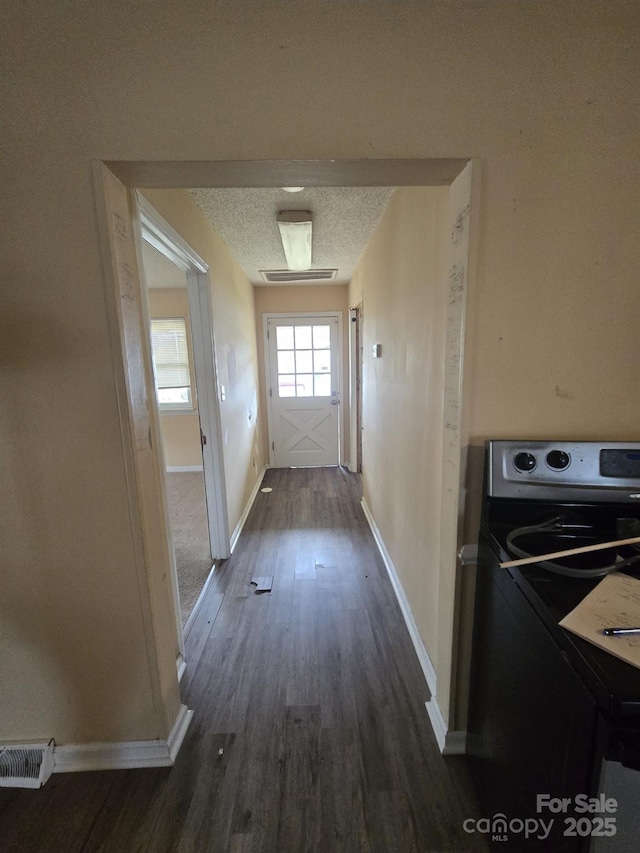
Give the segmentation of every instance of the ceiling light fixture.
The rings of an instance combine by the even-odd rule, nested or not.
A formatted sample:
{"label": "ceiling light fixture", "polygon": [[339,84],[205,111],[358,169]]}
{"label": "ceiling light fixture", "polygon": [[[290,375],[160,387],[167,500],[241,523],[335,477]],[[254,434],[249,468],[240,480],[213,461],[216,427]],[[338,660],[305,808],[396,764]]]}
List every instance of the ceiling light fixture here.
{"label": "ceiling light fixture", "polygon": [[301,191],[305,189],[304,187],[282,187],[282,191],[283,190],[290,193],[296,193]]}
{"label": "ceiling light fixture", "polygon": [[312,214],[308,211],[282,211],[276,216],[286,259],[289,270],[308,270],[311,266],[312,240]]}

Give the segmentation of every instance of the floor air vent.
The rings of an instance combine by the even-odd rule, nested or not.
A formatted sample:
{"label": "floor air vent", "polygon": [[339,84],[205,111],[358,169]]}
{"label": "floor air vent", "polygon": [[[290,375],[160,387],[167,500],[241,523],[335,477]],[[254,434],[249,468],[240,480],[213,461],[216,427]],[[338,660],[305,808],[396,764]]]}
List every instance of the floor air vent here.
{"label": "floor air vent", "polygon": [[25,745],[14,745],[0,746],[0,787],[40,788],[48,779],[52,772],[54,763],[53,756],[54,741],[52,740],[48,743],[37,743]]}
{"label": "floor air vent", "polygon": [[313,281],[327,281],[335,279],[337,270],[310,270],[300,271],[278,270],[261,270],[260,273],[265,281],[269,283],[295,283]]}

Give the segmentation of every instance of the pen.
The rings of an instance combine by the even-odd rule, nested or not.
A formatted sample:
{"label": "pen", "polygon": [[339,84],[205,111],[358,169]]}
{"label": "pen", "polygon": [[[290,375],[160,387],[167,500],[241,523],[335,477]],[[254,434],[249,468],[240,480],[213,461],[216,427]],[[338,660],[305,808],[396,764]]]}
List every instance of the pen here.
{"label": "pen", "polygon": [[619,627],[604,628],[602,632],[605,636],[620,636],[629,635],[640,634],[640,627],[631,627],[629,628]]}

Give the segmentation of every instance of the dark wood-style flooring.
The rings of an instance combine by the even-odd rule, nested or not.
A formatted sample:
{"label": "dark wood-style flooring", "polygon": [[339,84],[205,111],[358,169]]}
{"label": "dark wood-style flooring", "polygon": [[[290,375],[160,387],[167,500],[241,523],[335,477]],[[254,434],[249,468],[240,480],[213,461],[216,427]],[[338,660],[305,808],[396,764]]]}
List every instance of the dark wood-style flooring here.
{"label": "dark wood-style flooring", "polygon": [[[424,853],[485,850],[481,837],[463,832],[463,819],[478,816],[462,757],[441,757],[424,706],[428,691],[385,570],[361,510],[358,478],[338,468],[268,470],[264,484],[274,491],[259,494],[233,556],[218,569],[187,639],[188,670],[183,680],[184,700],[196,713],[174,768],[53,775],[40,791],[0,790],[0,849],[10,851],[61,851],[221,853]],[[257,594],[248,582],[252,576],[274,575],[273,592]]]}

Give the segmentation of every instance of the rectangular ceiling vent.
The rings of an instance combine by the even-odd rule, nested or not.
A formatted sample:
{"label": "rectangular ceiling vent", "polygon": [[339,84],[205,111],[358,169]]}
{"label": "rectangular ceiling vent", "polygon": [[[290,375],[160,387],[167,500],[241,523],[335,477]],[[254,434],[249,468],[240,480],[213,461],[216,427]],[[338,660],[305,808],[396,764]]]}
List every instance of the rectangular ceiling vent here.
{"label": "rectangular ceiling vent", "polygon": [[315,281],[327,281],[334,280],[337,273],[337,269],[329,270],[309,270],[301,271],[279,270],[259,270],[264,281],[268,283],[295,283]]}

